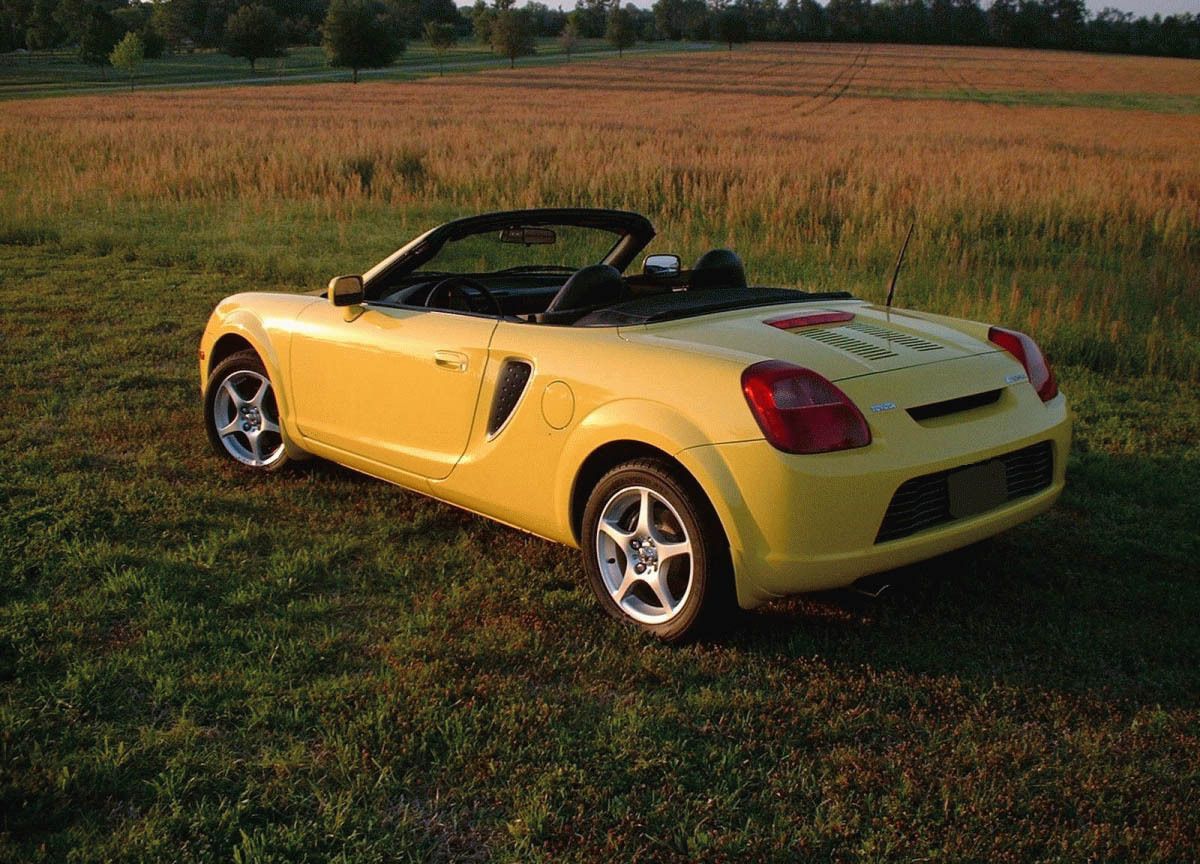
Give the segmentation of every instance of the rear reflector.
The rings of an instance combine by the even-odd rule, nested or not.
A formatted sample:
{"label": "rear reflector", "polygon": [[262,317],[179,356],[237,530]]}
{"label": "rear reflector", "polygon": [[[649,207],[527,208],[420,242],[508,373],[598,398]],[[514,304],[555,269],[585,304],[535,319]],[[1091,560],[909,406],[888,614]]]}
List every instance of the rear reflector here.
{"label": "rear reflector", "polygon": [[777,328],[787,330],[810,326],[822,325],[847,322],[854,319],[854,314],[847,312],[818,312],[796,315],[788,315],[764,320],[764,323]]}

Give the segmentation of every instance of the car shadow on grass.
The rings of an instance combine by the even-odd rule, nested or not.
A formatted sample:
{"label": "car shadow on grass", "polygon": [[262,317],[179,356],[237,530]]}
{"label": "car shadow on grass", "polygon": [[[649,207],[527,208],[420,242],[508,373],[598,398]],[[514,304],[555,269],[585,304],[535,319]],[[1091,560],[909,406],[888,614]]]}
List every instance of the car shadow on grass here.
{"label": "car shadow on grass", "polygon": [[1085,453],[1073,458],[1066,492],[1054,510],[1030,523],[984,543],[882,575],[880,581],[891,585],[878,599],[843,590],[782,601],[747,615],[744,625],[729,636],[729,644],[779,660],[816,654],[834,663],[933,675],[951,675],[986,685],[992,682],[1089,695],[1134,707],[1145,705],[1200,705],[1200,580],[1198,574],[1200,508],[1194,490],[1200,487],[1200,461]]}
{"label": "car shadow on grass", "polygon": [[[879,576],[888,588],[876,599],[847,590],[807,595],[771,604],[749,614],[719,642],[778,663],[814,655],[844,666],[890,669],[918,675],[950,675],[988,687],[992,682],[1096,696],[1129,705],[1200,705],[1200,580],[1195,578],[1200,546],[1194,526],[1200,523],[1200,507],[1190,491],[1200,487],[1200,462],[1159,457],[1127,457],[1086,453],[1073,456],[1066,493],[1051,512],[994,539]],[[323,459],[301,462],[295,475],[301,483],[316,482],[331,502],[394,510],[398,520],[415,520],[426,539],[448,543],[462,537],[481,557],[498,543],[515,550],[534,571],[564,571],[563,549],[422,496],[400,492],[393,487]],[[592,602],[581,572],[576,585],[583,603]]]}

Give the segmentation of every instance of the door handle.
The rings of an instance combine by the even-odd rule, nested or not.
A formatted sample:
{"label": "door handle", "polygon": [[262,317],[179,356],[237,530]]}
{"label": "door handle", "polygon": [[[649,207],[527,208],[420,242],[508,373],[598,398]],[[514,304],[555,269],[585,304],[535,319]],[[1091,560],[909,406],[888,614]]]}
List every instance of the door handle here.
{"label": "door handle", "polygon": [[441,368],[457,372],[465,372],[468,367],[468,356],[459,352],[443,350],[434,351],[434,359],[436,364]]}

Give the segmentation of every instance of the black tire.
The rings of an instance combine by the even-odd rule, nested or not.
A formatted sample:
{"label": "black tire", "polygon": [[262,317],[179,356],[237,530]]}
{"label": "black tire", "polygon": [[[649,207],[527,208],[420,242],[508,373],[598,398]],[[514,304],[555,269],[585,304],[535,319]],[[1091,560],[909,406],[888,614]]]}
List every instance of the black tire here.
{"label": "black tire", "polygon": [[[230,355],[215,366],[206,384],[204,396],[204,420],[210,443],[216,453],[244,470],[259,473],[273,472],[282,469],[289,461],[279,418],[274,386],[260,357],[254,350],[243,350]],[[256,451],[254,439],[240,430],[224,436],[217,430],[234,419],[237,409],[230,397],[220,395],[228,380],[243,397],[250,396],[254,375],[267,382],[267,388],[260,400],[256,413],[249,417],[250,426],[244,427],[256,432],[255,422],[262,424],[261,443],[262,455],[270,457],[255,461]],[[268,431],[265,424],[273,424],[279,432]],[[224,413],[225,417],[215,417],[218,412]]]}
{"label": "black tire", "polygon": [[[608,471],[593,488],[583,514],[581,543],[588,580],[602,607],[612,617],[633,625],[668,643],[716,634],[736,620],[738,614],[731,561],[727,541],[716,514],[698,484],[665,461],[649,458],[627,462]],[[641,551],[626,549],[614,539],[602,539],[599,533],[601,517],[608,511],[610,527],[614,513],[632,514],[636,496],[649,489],[651,537],[658,536],[660,544],[690,542],[690,553],[659,561],[656,548],[646,553],[643,539]],[[647,577],[631,575],[632,562],[643,563],[642,554],[654,557],[645,564]],[[671,582],[666,603],[652,584],[661,574],[662,584]],[[608,581],[633,580],[618,602],[613,592],[621,593],[620,586],[610,588]],[[631,529],[630,537],[647,534],[623,522],[622,529]],[[670,600],[679,600],[680,605],[671,611]],[[662,620],[651,620],[658,614],[655,609],[662,611]],[[688,588],[681,587],[689,574]]]}

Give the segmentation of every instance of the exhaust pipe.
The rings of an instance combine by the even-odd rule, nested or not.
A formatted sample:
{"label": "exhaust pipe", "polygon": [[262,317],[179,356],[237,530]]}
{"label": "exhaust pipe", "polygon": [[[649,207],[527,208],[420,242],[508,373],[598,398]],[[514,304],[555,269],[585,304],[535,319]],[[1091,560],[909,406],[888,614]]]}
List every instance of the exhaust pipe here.
{"label": "exhaust pipe", "polygon": [[855,581],[849,588],[856,593],[876,600],[891,588],[891,583],[885,576],[877,574],[871,574]]}

